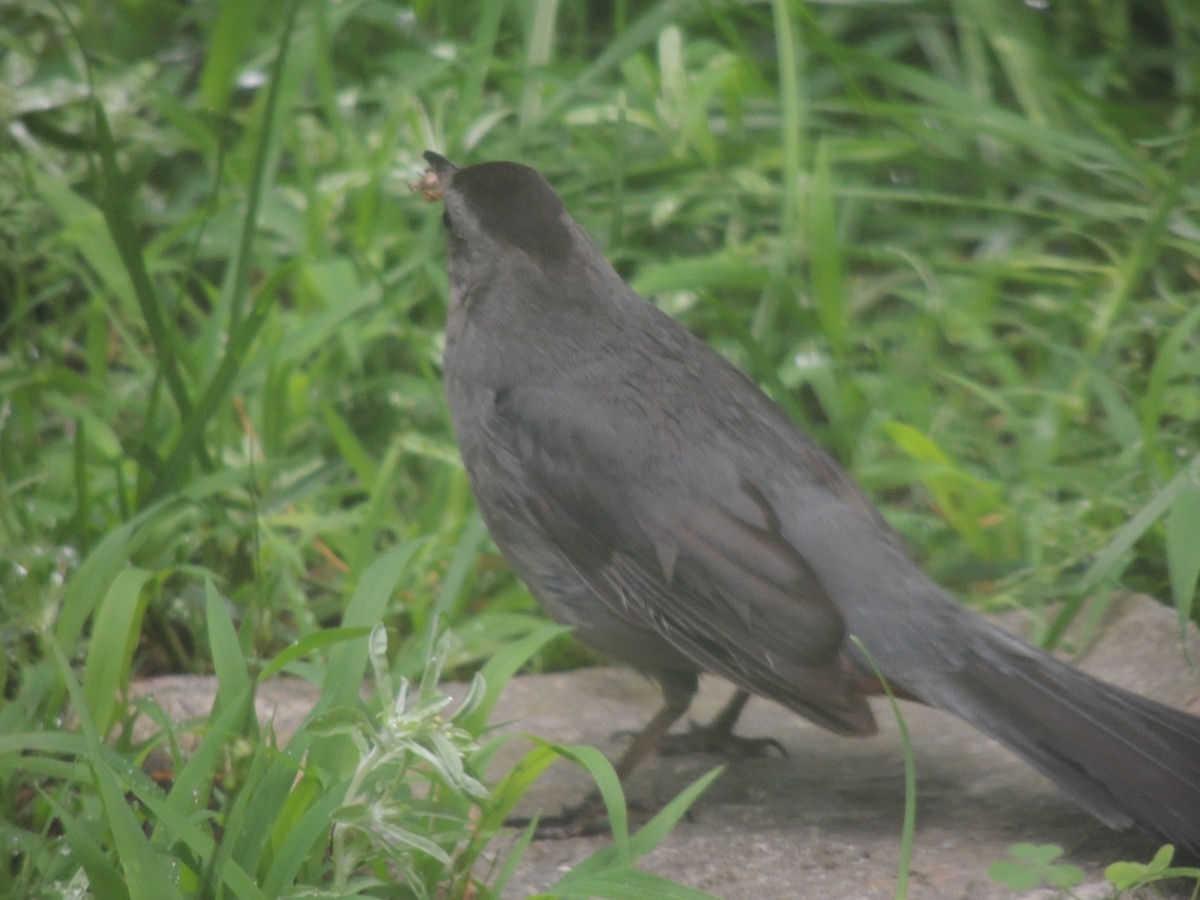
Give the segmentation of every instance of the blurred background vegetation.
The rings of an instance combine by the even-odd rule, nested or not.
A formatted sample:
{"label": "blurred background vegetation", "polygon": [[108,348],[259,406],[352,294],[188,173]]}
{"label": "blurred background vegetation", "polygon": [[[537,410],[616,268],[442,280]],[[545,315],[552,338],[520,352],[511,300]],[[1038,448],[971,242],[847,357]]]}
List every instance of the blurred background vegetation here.
{"label": "blurred background vegetation", "polygon": [[[128,739],[129,713],[114,700],[132,675],[215,671],[227,687],[287,668],[352,704],[367,663],[365,629],[378,620],[388,627],[392,676],[420,676],[439,622],[453,633],[441,663],[462,678],[501,652],[514,668],[549,637],[529,598],[504,567],[475,514],[442,403],[439,364],[447,289],[439,213],[409,191],[428,147],[460,163],[513,158],[540,169],[630,282],[747,370],[853,471],[935,576],[980,608],[1030,607],[1039,639],[1054,645],[1072,615],[1094,622],[1114,590],[1146,590],[1191,617],[1200,561],[1200,10],[1192,0],[948,0],[599,3],[543,0],[160,3],[9,0],[0,10],[0,629],[4,646],[0,773],[8,867],[0,867],[0,887],[53,895],[80,880],[112,881],[136,859],[181,891],[242,892],[210,837],[228,831],[238,794],[210,778],[199,798],[136,780],[146,748]],[[333,879],[317,835],[281,870],[275,843],[234,863],[280,891]],[[326,733],[329,752],[308,757],[314,798],[345,790],[346,750]],[[576,666],[587,656],[561,635],[532,656],[532,667]],[[154,791],[202,817],[208,844],[156,807]],[[247,790],[251,753],[209,764]],[[92,737],[59,731],[72,690]],[[278,785],[274,815],[310,809]],[[123,816],[111,803],[122,794],[140,798]],[[264,747],[252,723],[235,733]]]}

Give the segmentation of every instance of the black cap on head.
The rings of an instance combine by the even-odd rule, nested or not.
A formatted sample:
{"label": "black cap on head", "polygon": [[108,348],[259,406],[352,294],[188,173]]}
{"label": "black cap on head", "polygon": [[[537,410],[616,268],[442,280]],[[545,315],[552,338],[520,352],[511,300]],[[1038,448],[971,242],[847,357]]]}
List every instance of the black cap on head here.
{"label": "black cap on head", "polygon": [[446,158],[432,151],[427,151],[423,153],[423,157],[439,177],[446,178],[453,174],[458,168]]}
{"label": "black cap on head", "polygon": [[[481,229],[491,237],[525,252],[545,266],[565,262],[569,256],[573,241],[563,204],[546,179],[533,169],[514,162],[488,162],[460,169],[452,169],[452,188],[462,199],[466,208],[476,216]],[[438,165],[451,166],[442,157],[427,152],[426,157],[442,177]]]}

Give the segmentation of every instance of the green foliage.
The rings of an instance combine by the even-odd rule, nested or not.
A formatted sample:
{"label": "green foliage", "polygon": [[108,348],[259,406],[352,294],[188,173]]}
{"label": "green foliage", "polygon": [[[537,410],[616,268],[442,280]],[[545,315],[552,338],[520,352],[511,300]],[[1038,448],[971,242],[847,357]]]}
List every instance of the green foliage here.
{"label": "green foliage", "polygon": [[1076,866],[1056,862],[1063,854],[1063,848],[1056,845],[1036,845],[1021,843],[1010,846],[1009,853],[1011,859],[994,863],[988,867],[988,875],[996,881],[1014,890],[1027,891],[1044,886],[1065,890],[1078,886],[1084,879],[1084,872]]}
{"label": "green foliage", "polygon": [[[469,841],[473,830],[469,815],[472,805],[489,801],[488,789],[465,769],[463,760],[478,751],[471,734],[458,723],[476,707],[483,693],[483,680],[478,675],[454,715],[443,717],[442,712],[453,700],[439,692],[437,684],[450,649],[448,632],[431,649],[429,664],[410,703],[411,685],[403,678],[393,691],[386,654],[386,631],[376,625],[369,642],[372,667],[383,716],[378,724],[354,708],[344,707],[326,712],[314,720],[309,728],[316,737],[349,736],[358,758],[345,790],[345,803],[334,813],[333,848],[334,875],[330,896],[349,896],[383,884],[378,879],[358,874],[373,859],[376,846],[383,849],[389,869],[418,897],[431,897],[441,882],[468,878],[474,858],[455,852]],[[458,871],[452,853],[467,864],[465,871]]]}
{"label": "green foliage", "polygon": [[915,836],[917,793],[915,758],[908,726],[890,684],[861,640],[854,635],[848,635],[849,639],[868,661],[886,696],[900,737],[904,764],[905,802],[896,885],[894,893],[895,900],[907,900],[911,868],[911,860]]}
{"label": "green foliage", "polygon": [[[1079,867],[1059,862],[1064,850],[1056,845],[1036,845],[1020,843],[1009,847],[1009,859],[992,863],[987,870],[989,877],[1015,891],[1029,891],[1041,887],[1055,888],[1071,898],[1077,895],[1070,890],[1083,884],[1085,874]],[[1181,890],[1187,881],[1194,882],[1192,897],[1200,896],[1200,868],[1171,866],[1175,847],[1165,844],[1148,864],[1123,861],[1110,864],[1105,871],[1105,877],[1121,895],[1169,882],[1171,891]]]}
{"label": "green foliage", "polygon": [[[397,865],[429,889],[442,870],[359,827],[343,833],[361,865],[337,875],[324,841],[362,755],[351,736],[302,733],[276,748],[248,714],[257,680],[285,671],[322,685],[322,711],[351,710],[369,747],[390,728],[386,703],[359,706],[372,626],[388,627],[390,677],[419,683],[440,622],[453,632],[445,671],[463,677],[490,670],[483,702],[447,741],[466,756],[504,679],[531,656],[540,668],[569,660],[496,556],[474,511],[441,400],[439,364],[446,289],[439,217],[408,190],[427,147],[463,162],[512,157],[539,167],[631,281],[746,369],[853,470],[938,577],[980,605],[1068,603],[1043,636],[1056,642],[1074,611],[1124,585],[1173,599],[1182,619],[1195,615],[1200,471],[1200,125],[1196,118],[1200,15],[1191,0],[1117,0],[1104,8],[981,1],[819,4],[426,2],[111,4],[9,0],[0,14],[0,632],[5,703],[0,708],[0,831],[11,851],[0,894],[247,894],[329,889],[336,877],[374,879]],[[151,746],[133,745],[123,692],[133,674],[216,671],[222,691],[194,753],[184,758],[170,729],[152,743],[172,754],[173,783],[156,785],[139,770]],[[496,808],[511,804],[543,756],[514,774]],[[627,896],[595,870],[588,890]],[[409,820],[397,827],[459,855]],[[632,856],[612,862],[633,885]]]}
{"label": "green foliage", "polygon": [[591,747],[542,744],[545,750],[562,757],[587,770],[595,782],[605,805],[612,829],[613,844],[599,850],[575,866],[554,885],[545,897],[572,898],[606,897],[645,900],[661,897],[682,900],[711,900],[711,894],[676,884],[658,876],[633,868],[636,861],[656,848],[686,813],[693,802],[722,772],[719,766],[698,779],[660,810],[635,833],[629,835],[626,804],[619,779],[612,765],[602,753]]}
{"label": "green foliage", "polygon": [[[1105,872],[1106,879],[1121,892],[1133,891],[1162,882],[1178,879],[1187,879],[1194,882],[1191,898],[1200,897],[1200,868],[1175,866],[1171,865],[1174,855],[1174,846],[1165,844],[1154,856],[1149,863],[1117,862],[1108,866]],[[1179,887],[1183,882],[1174,881],[1174,887]]]}

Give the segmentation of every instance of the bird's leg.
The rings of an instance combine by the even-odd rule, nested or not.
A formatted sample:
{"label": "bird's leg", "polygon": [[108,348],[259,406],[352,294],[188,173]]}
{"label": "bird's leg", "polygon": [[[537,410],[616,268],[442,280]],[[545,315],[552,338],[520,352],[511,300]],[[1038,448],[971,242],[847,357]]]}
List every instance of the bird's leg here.
{"label": "bird's leg", "polygon": [[705,726],[693,721],[687,734],[664,735],[658,746],[660,755],[679,755],[698,752],[717,753],[725,756],[746,758],[764,756],[771,749],[775,749],[786,758],[787,753],[782,744],[774,738],[748,738],[735,735],[733,729],[750,695],[746,690],[738,689],[718,714]]}
{"label": "bird's leg", "polygon": [[663,679],[661,683],[664,695],[664,703],[661,708],[634,739],[614,765],[615,770],[623,782],[647,754],[661,745],[671,727],[689,708],[697,688],[696,676],[691,676],[690,683]]}
{"label": "bird's leg", "polygon": [[[687,711],[697,687],[695,675],[684,677],[659,679],[664,695],[664,704],[637,735],[613,766],[623,785],[629,775],[649,752],[660,746],[671,726]],[[594,789],[577,805],[569,807],[557,815],[539,817],[535,838],[543,839],[560,839],[602,833],[608,826],[608,817],[601,795]],[[505,824],[522,828],[529,823],[531,817],[510,817]]]}

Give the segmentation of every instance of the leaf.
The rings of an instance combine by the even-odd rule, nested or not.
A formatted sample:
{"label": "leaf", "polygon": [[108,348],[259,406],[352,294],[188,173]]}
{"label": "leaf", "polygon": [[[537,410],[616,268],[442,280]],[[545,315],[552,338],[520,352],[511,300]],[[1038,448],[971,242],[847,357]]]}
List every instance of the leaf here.
{"label": "leaf", "polygon": [[83,686],[89,710],[99,732],[106,735],[113,721],[118,698],[127,684],[133,654],[138,642],[141,622],[149,600],[142,589],[152,575],[150,571],[138,568],[127,568],[117,573],[97,611],[83,675]]}
{"label": "leaf", "polygon": [[569,631],[569,628],[552,623],[545,623],[521,639],[505,646],[487,660],[481,671],[485,684],[485,692],[473,710],[459,720],[459,724],[470,733],[477,735],[481,733],[504,687],[515,672],[549,641]]}
{"label": "leaf", "polygon": [[987,871],[988,876],[995,881],[1013,890],[1020,891],[1026,891],[1036,889],[1041,883],[1041,878],[1037,872],[1023,864],[1009,860],[996,862],[988,866]]}
{"label": "leaf", "polygon": [[364,627],[349,628],[335,627],[310,632],[279,652],[257,675],[260,683],[273,677],[285,669],[288,665],[318,649],[335,644],[358,639],[369,634],[369,630]]}
{"label": "leaf", "polygon": [[560,757],[551,746],[537,746],[522,757],[505,775],[492,791],[492,801],[483,807],[483,818],[480,825],[481,833],[500,828],[520,799],[547,768]]}
{"label": "leaf", "polygon": [[629,865],[633,858],[630,847],[628,828],[628,812],[620,780],[607,757],[596,748],[584,745],[557,745],[528,734],[529,739],[552,750],[559,755],[586,770],[594,780],[606,808],[613,836],[613,849],[618,865]]}
{"label": "leaf", "polygon": [[[648,822],[633,835],[630,842],[631,863],[653,851],[671,831],[699,796],[724,770],[724,766],[718,766],[696,780],[675,797]],[[615,845],[600,850],[577,865],[557,883],[556,888],[570,887],[574,891],[582,879],[620,868],[625,865],[619,857]]]}
{"label": "leaf", "polygon": [[214,669],[219,685],[215,707],[225,708],[233,698],[251,695],[251,681],[247,672],[244,655],[239,644],[237,634],[224,599],[218,593],[210,576],[205,578],[206,616]]}
{"label": "leaf", "polygon": [[1167,515],[1166,528],[1166,554],[1173,599],[1182,629],[1186,627],[1191,618],[1198,580],[1200,576],[1200,485],[1190,481],[1180,491],[1172,503]]}
{"label": "leaf", "polygon": [[182,897],[164,860],[150,843],[134,810],[134,806],[127,802],[123,788],[106,762],[102,740],[95,721],[91,717],[83,692],[61,648],[52,640],[50,644],[64,683],[78,712],[78,722],[87,744],[89,761],[104,813],[105,826],[110,830],[120,867],[124,873],[131,900],[171,900]]}
{"label": "leaf", "polygon": [[[425,540],[415,539],[395,547],[374,561],[365,571],[347,605],[341,627],[350,628],[371,628],[380,621],[397,583],[407,570],[408,564]],[[368,661],[367,641],[353,641],[336,648],[331,654],[322,695],[329,705],[348,705],[356,701]]]}
{"label": "leaf", "polygon": [[1054,862],[1064,854],[1063,847],[1054,844],[1038,845],[1027,843],[1019,843],[1010,846],[1008,852],[1012,859],[995,863],[988,867],[988,876],[1015,890],[1030,890],[1044,884],[1061,889],[1069,889],[1081,883],[1085,877],[1083,870],[1073,865]]}

